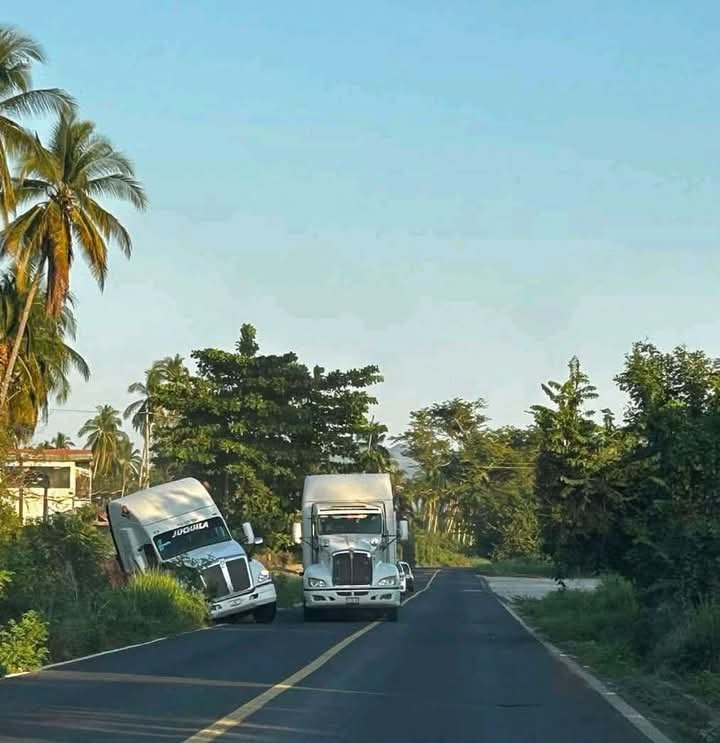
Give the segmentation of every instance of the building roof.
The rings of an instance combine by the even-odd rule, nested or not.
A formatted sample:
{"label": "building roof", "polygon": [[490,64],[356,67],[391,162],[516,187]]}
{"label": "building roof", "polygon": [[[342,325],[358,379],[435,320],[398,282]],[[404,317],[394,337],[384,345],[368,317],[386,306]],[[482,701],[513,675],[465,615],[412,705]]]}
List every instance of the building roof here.
{"label": "building roof", "polygon": [[15,459],[23,458],[21,459],[31,461],[56,462],[91,462],[93,457],[92,449],[34,449],[22,449],[14,450]]}

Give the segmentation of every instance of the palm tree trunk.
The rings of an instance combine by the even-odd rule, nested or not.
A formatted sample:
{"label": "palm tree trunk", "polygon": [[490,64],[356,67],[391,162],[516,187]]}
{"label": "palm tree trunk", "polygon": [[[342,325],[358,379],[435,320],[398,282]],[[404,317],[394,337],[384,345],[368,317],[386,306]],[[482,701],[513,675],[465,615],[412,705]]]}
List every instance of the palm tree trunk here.
{"label": "palm tree trunk", "polygon": [[40,266],[37,271],[36,275],[31,284],[25,303],[11,351],[0,388],[0,410],[5,408],[9,391],[10,384],[21,346],[34,300],[40,285],[42,277],[42,266]]}

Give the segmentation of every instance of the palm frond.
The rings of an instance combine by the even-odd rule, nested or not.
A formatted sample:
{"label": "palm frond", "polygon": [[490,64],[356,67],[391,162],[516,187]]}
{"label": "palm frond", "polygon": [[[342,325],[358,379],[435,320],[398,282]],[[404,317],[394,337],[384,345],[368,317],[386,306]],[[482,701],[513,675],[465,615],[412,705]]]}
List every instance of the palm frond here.
{"label": "palm frond", "polygon": [[91,197],[102,196],[108,196],[128,201],[138,209],[145,209],[148,204],[148,199],[140,183],[134,178],[123,173],[114,173],[94,178],[88,182],[86,190]]}
{"label": "palm frond", "polygon": [[[26,35],[14,26],[4,24],[0,29],[0,66],[6,66],[11,67],[20,65],[27,66],[33,62],[46,63],[46,55],[41,45],[32,38]],[[30,82],[28,78],[27,82],[28,86]]]}
{"label": "palm frond", "polygon": [[2,138],[0,136],[0,216],[5,223],[8,220],[9,216],[15,209],[17,203],[17,199],[12,176],[9,165],[8,154],[4,146]]}
{"label": "palm frond", "polygon": [[86,212],[81,209],[76,209],[71,213],[72,229],[75,239],[81,248],[91,272],[102,290],[104,286],[107,273],[107,245],[104,238]]}
{"label": "palm frond", "polygon": [[142,399],[129,404],[125,409],[122,416],[126,419],[133,417],[139,413],[144,412],[144,409],[146,401]]}
{"label": "palm frond", "polygon": [[41,115],[52,113],[61,113],[77,106],[73,98],[66,92],[58,88],[51,88],[47,89],[37,89],[24,91],[10,97],[0,100],[0,114],[7,116],[18,116]]}
{"label": "palm frond", "polygon": [[88,198],[83,202],[84,210],[103,235],[106,241],[113,240],[117,242],[126,257],[130,257],[132,250],[132,242],[129,233],[116,217],[101,207],[94,199]]}
{"label": "palm frond", "polygon": [[77,351],[67,346],[65,347],[68,358],[68,360],[72,366],[82,377],[84,381],[88,381],[91,374],[90,367],[82,356]]}

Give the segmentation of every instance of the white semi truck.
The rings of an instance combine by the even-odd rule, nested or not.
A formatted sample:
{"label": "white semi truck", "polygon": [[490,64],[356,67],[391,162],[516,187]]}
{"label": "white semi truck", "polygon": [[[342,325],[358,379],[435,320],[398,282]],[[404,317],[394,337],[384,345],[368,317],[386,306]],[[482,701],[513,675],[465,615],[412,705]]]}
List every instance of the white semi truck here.
{"label": "white semi truck", "polygon": [[308,476],[305,481],[302,499],[302,522],[293,525],[293,538],[296,544],[302,544],[303,562],[303,596],[304,618],[311,621],[319,612],[334,609],[371,609],[383,614],[392,621],[397,621],[401,600],[400,577],[397,565],[397,543],[408,539],[408,524],[405,520],[398,521],[394,506],[391,482],[388,474],[340,474]]}
{"label": "white semi truck", "polygon": [[[109,502],[107,506],[108,520],[120,567],[127,575],[165,567],[185,566],[198,569],[203,584],[210,595],[209,611],[213,619],[251,613],[257,622],[272,622],[276,613],[276,591],[270,574],[260,562],[251,558],[239,543],[234,540],[220,511],[203,485],[195,479],[187,478],[146,489]],[[263,540],[255,537],[251,525],[245,522],[243,529],[246,544],[251,548]]]}

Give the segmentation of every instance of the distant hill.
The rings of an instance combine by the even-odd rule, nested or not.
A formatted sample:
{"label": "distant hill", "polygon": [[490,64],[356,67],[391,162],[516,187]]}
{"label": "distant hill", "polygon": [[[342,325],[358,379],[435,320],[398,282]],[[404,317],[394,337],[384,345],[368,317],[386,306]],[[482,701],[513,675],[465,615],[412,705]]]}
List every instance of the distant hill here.
{"label": "distant hill", "polygon": [[412,477],[418,473],[420,466],[417,462],[403,453],[404,444],[401,441],[391,446],[387,447],[390,455],[397,463],[407,477]]}

